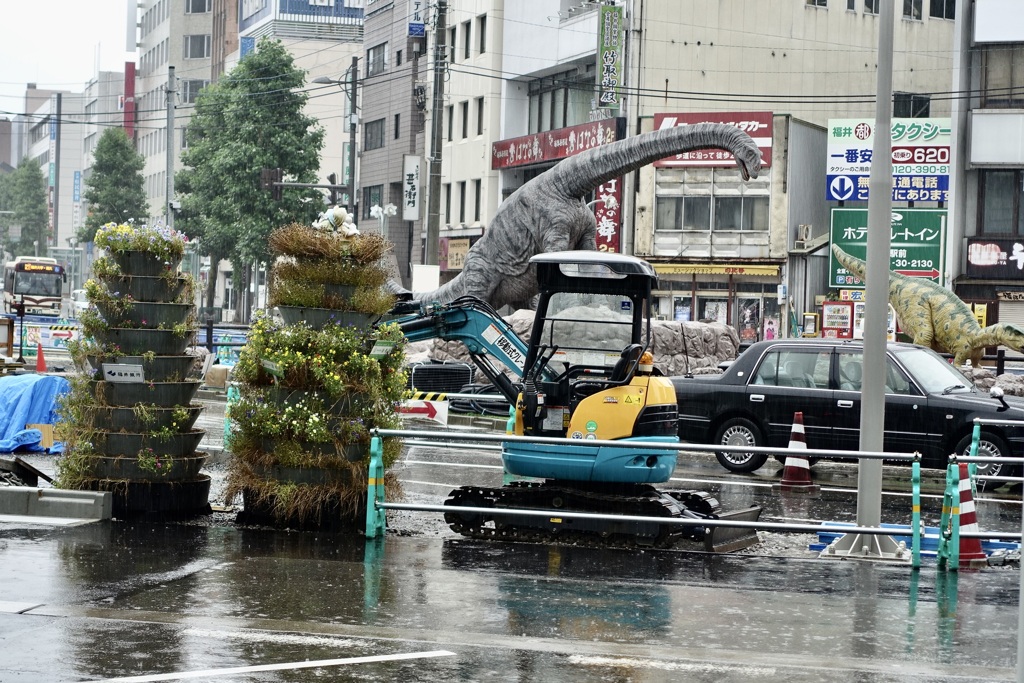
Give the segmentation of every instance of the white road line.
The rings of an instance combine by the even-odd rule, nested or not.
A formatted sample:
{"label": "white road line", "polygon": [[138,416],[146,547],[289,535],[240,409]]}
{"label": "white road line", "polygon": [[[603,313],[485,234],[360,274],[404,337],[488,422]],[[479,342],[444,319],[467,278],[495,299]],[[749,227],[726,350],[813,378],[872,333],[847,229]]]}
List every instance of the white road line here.
{"label": "white road line", "polygon": [[149,683],[157,681],[167,681],[206,678],[258,672],[302,669],[357,664],[407,660],[447,656],[455,656],[454,652],[440,650],[424,652],[325,660],[297,662],[195,671],[106,679],[97,683]]}

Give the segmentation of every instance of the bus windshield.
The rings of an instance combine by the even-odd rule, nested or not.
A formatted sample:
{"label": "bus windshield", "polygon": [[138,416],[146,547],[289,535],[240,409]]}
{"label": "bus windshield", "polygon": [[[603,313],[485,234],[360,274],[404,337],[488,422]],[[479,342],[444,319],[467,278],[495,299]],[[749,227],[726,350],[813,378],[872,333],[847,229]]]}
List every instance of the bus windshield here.
{"label": "bus windshield", "polygon": [[63,285],[61,275],[19,272],[15,274],[14,294],[33,295],[39,295],[52,297],[61,295]]}

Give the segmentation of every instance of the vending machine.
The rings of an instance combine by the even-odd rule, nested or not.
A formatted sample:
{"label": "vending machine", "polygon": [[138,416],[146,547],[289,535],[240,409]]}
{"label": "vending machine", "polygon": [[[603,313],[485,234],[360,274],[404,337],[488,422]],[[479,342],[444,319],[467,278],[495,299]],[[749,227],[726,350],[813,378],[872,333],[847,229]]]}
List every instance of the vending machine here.
{"label": "vending machine", "polygon": [[822,321],[821,326],[823,338],[842,339],[853,339],[854,301],[827,301],[822,304]]}
{"label": "vending machine", "polygon": [[[865,301],[852,301],[854,307],[853,320],[853,339],[863,339],[864,335]],[[887,323],[887,339],[890,341],[896,341],[897,321],[895,311],[890,303],[888,304]]]}

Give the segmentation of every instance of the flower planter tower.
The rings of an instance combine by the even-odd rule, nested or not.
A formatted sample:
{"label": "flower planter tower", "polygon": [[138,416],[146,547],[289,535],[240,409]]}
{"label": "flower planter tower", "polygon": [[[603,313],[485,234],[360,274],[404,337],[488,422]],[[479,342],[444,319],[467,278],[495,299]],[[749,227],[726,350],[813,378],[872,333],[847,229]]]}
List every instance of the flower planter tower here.
{"label": "flower planter tower", "polygon": [[[373,326],[393,305],[395,299],[382,286],[389,274],[380,260],[391,247],[380,235],[361,235],[345,220],[344,210],[337,209],[314,227],[293,224],[276,230],[269,243],[278,257],[273,269],[270,302],[280,310],[281,323],[262,315],[253,324],[234,373],[241,383],[240,400],[230,410],[234,429],[229,443],[234,456],[228,478],[227,501],[241,494],[244,510],[238,514],[237,523],[332,531],[360,532],[364,529],[370,432],[374,428],[395,428],[401,424],[395,408],[406,392],[401,349],[404,338],[396,325]],[[401,446],[395,439],[384,440],[385,469],[398,457]],[[387,472],[386,485],[396,492],[397,481]]]}
{"label": "flower planter tower", "polygon": [[177,270],[184,252],[186,236],[169,229],[109,224],[98,231],[94,242],[109,253],[94,262],[95,277],[84,286],[91,306],[81,317],[84,341],[71,344],[72,355],[81,372],[61,406],[65,452],[58,464],[58,482],[61,487],[113,492],[115,517],[179,518],[209,513],[210,478],[200,472],[207,455],[195,452],[205,432],[193,427],[203,407],[192,401],[201,381],[187,378],[196,358],[184,352],[196,336],[192,277]]}

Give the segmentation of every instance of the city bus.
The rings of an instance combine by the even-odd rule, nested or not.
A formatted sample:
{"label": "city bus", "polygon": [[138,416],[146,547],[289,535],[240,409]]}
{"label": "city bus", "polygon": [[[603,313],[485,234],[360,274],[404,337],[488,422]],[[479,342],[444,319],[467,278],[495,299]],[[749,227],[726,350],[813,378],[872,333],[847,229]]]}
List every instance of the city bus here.
{"label": "city bus", "polygon": [[60,316],[63,288],[67,278],[66,269],[53,258],[41,257],[26,257],[22,256],[6,263],[4,269],[3,289],[4,309],[6,313],[15,313],[14,304],[24,302],[26,315]]}

